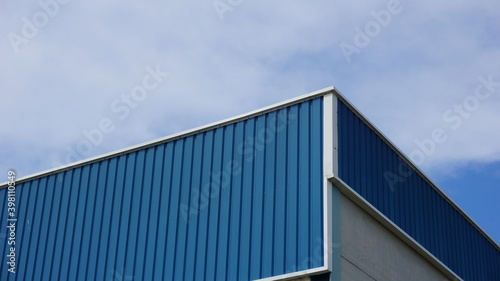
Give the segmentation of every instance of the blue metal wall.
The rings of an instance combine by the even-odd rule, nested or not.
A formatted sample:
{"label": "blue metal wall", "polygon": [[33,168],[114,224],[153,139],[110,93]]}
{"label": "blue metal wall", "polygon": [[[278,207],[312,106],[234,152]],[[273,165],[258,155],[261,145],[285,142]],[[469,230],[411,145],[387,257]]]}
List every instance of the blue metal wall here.
{"label": "blue metal wall", "polygon": [[323,266],[322,239],[323,232],[322,217],[322,160],[322,96],[242,121],[146,148],[27,181],[18,184],[17,272],[14,276],[6,271],[6,189],[0,189],[0,280],[250,280]]}
{"label": "blue metal wall", "polygon": [[350,109],[344,103],[339,101],[338,106],[339,152],[339,177],[380,211],[451,269],[465,280],[500,280],[500,251],[483,235],[418,173],[406,165],[403,159],[370,128]]}

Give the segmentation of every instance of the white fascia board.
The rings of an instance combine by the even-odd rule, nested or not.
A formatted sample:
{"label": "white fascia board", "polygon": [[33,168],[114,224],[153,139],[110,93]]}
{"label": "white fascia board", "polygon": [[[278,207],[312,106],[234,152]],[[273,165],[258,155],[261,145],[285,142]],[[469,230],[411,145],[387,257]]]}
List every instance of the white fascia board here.
{"label": "white fascia board", "polygon": [[330,272],[330,270],[326,267],[317,267],[319,268],[315,268],[301,271],[270,277],[261,279],[253,280],[256,281],[279,281],[292,279],[314,275]]}
{"label": "white fascia board", "polygon": [[[251,118],[257,116],[305,101],[337,91],[331,86],[326,88],[319,90],[297,97],[262,108],[243,114],[212,123],[192,129],[184,131],[129,147],[93,157],[37,173],[16,179],[16,183],[18,183],[57,173],[66,170],[107,159],[125,154],[163,143],[167,142],[199,133]],[[8,187],[8,182],[2,182],[0,185],[0,189]]]}
{"label": "white fascia board", "polygon": [[333,123],[335,114],[333,105],[337,98],[332,94],[328,94],[323,97],[323,170],[324,180],[323,187],[323,240],[324,264],[331,272],[333,269],[333,253],[331,252],[333,241],[333,223],[332,186],[328,179],[335,175],[334,168],[339,165],[335,162],[339,160],[333,157],[334,140],[333,136],[337,134],[337,133],[334,129]]}

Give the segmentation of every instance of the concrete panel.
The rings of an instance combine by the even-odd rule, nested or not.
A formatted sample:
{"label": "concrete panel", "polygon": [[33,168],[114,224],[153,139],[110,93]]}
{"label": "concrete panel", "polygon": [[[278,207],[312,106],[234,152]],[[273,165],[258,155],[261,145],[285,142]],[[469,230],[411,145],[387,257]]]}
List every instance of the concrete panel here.
{"label": "concrete panel", "polygon": [[341,199],[341,280],[358,280],[362,281],[381,280],[394,280],[417,281],[425,280],[432,281],[439,281],[450,280],[437,269],[420,255],[353,202],[342,194]]}

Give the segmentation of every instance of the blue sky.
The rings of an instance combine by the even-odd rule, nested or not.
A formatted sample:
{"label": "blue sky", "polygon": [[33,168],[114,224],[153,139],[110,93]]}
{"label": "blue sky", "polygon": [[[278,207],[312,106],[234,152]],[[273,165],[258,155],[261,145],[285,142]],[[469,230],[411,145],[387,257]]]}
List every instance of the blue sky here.
{"label": "blue sky", "polygon": [[[13,168],[22,176],[49,169],[68,162],[102,154],[246,112],[332,85],[336,87],[387,136],[408,155],[424,153],[418,164],[436,183],[498,243],[500,239],[500,139],[500,84],[500,42],[499,1],[493,1],[337,1],[226,1],[110,1],[95,3],[75,0],[7,1],[0,2],[0,78],[2,105],[0,116],[0,172]],[[431,138],[435,129],[441,132],[440,142],[427,151],[417,144]],[[98,128],[107,131],[89,147],[80,145]],[[131,93],[146,84],[149,89],[130,101]],[[145,78],[156,72],[156,79]]]}

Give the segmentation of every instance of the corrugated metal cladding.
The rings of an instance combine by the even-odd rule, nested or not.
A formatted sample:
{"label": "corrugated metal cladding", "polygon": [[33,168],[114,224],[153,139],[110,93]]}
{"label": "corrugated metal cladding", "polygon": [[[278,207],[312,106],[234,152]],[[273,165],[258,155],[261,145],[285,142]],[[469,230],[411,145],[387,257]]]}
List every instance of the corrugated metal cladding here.
{"label": "corrugated metal cladding", "polygon": [[[323,266],[322,239],[323,230],[322,217],[322,98],[320,97],[245,120],[140,150],[18,184],[17,274],[8,274],[6,268],[6,243],[0,238],[1,263],[0,280],[250,280]],[[6,208],[0,210],[2,235],[6,228]],[[6,201],[6,188],[0,191],[0,202]]]}
{"label": "corrugated metal cladding", "polygon": [[338,109],[339,143],[339,177],[380,211],[451,269],[465,280],[500,280],[500,251],[487,239],[415,171],[409,168],[398,154],[394,151],[352,111],[343,102],[339,102]]}

